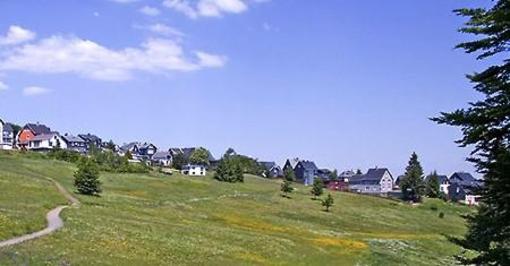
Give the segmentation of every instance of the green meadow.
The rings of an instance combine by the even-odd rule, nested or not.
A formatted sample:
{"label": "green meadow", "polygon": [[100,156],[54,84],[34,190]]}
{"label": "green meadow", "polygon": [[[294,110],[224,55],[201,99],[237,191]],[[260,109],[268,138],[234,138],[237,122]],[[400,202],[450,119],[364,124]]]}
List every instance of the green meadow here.
{"label": "green meadow", "polygon": [[[466,229],[462,216],[473,209],[436,200],[427,200],[419,206],[412,206],[398,201],[348,193],[332,192],[335,202],[331,212],[325,212],[319,202],[310,198],[310,188],[295,184],[296,189],[289,200],[280,196],[280,182],[247,175],[243,184],[219,183],[211,177],[188,177],[175,174],[171,176],[155,173],[144,175],[102,173],[103,191],[101,197],[76,196],[82,203],[80,207],[64,209],[62,216],[66,225],[54,234],[16,246],[0,249],[0,265],[306,265],[454,265],[453,255],[460,253],[460,248],[447,240],[447,236],[462,236]],[[42,156],[10,153],[0,153],[0,240],[41,229],[45,226],[45,212],[66,202],[48,178],[54,179],[72,192],[74,165],[46,159]],[[444,218],[439,218],[439,212],[444,212]]]}

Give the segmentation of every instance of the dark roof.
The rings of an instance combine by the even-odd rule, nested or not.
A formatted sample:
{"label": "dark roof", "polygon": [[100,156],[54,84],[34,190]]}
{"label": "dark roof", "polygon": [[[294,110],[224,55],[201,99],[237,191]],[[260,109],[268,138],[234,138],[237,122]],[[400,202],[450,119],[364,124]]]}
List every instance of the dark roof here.
{"label": "dark roof", "polygon": [[270,170],[275,167],[279,167],[278,166],[275,162],[260,162],[258,163],[266,169],[266,170]]}
{"label": "dark roof", "polygon": [[119,150],[125,151],[125,152],[129,150],[131,150],[136,146],[138,149],[142,144],[139,142],[130,142],[132,143],[125,144],[119,148],[121,149]]}
{"label": "dark roof", "polygon": [[28,141],[40,141],[49,140],[55,136],[59,136],[60,135],[56,132],[52,132],[45,134],[47,133],[37,135],[35,136],[31,139]]}
{"label": "dark roof", "polygon": [[472,187],[480,186],[482,185],[482,181],[475,179],[470,173],[464,172],[456,172],[449,178],[450,183],[457,183],[465,187],[471,186]]}
{"label": "dark roof", "polygon": [[4,132],[12,133],[13,132],[13,128],[11,123],[5,123],[3,129]]}
{"label": "dark roof", "polygon": [[169,151],[158,151],[160,152],[156,152],[152,157],[152,160],[165,160],[171,158],[171,155]]}
{"label": "dark roof", "polygon": [[34,134],[35,135],[43,134],[47,134],[51,133],[51,129],[48,127],[42,124],[35,124],[29,123],[24,126],[23,129],[27,129],[31,130]]}
{"label": "dark roof", "polygon": [[63,134],[65,135],[61,136],[64,140],[65,141],[69,143],[70,142],[77,142],[84,143],[85,141],[83,139],[70,134]]}
{"label": "dark roof", "polygon": [[393,178],[391,174],[387,168],[372,168],[368,170],[366,174],[362,175],[355,175],[349,179],[349,183],[356,184],[379,184],[385,173],[388,172],[392,178]]}
{"label": "dark roof", "polygon": [[318,168],[313,161],[303,161],[305,160],[301,161],[297,164],[303,165],[302,166],[305,170],[312,171],[316,171],[320,170]]}

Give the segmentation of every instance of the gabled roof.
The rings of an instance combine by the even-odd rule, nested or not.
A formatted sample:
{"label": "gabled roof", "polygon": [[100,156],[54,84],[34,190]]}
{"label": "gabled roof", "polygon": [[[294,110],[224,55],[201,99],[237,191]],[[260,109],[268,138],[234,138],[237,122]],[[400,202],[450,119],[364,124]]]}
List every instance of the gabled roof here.
{"label": "gabled roof", "polygon": [[73,135],[69,134],[63,134],[65,135],[61,136],[64,140],[65,141],[69,143],[72,142],[86,143],[85,142],[83,139]]}
{"label": "gabled roof", "polygon": [[79,137],[86,141],[87,142],[92,142],[101,141],[101,137],[100,139],[98,136],[88,133],[86,134],[79,134],[78,137]]}
{"label": "gabled roof", "polygon": [[275,162],[259,162],[259,164],[267,170],[271,170],[271,169],[279,167]]}
{"label": "gabled roof", "polygon": [[287,161],[293,169],[297,166],[296,165],[300,162],[299,158],[294,158],[292,159],[287,159],[286,163],[287,165]]}
{"label": "gabled roof", "polygon": [[356,174],[355,172],[351,170],[346,170],[348,171],[344,171],[339,174],[338,177],[343,178],[349,178],[355,175]]}
{"label": "gabled roof", "polygon": [[388,172],[392,179],[393,179],[392,175],[391,174],[387,168],[372,168],[368,170],[366,174],[362,175],[355,175],[349,179],[349,183],[356,184],[371,184],[376,185],[374,184],[379,184],[385,173]]}
{"label": "gabled roof", "polygon": [[457,183],[461,185],[466,187],[469,186],[473,187],[480,186],[482,185],[482,181],[475,179],[470,173],[464,172],[456,172],[449,178],[450,183]]}
{"label": "gabled roof", "polygon": [[[447,176],[445,175],[437,175],[437,176],[439,183],[443,184],[449,182],[449,180]],[[430,178],[430,176],[427,176],[425,179],[426,182],[428,182]]]}
{"label": "gabled roof", "polygon": [[309,171],[316,171],[320,170],[318,168],[313,161],[308,161],[302,160],[304,161],[299,161],[298,164],[295,166],[300,165],[306,170]]}
{"label": "gabled roof", "polygon": [[37,135],[35,136],[31,139],[28,141],[42,141],[49,140],[55,136],[61,136],[56,132],[51,132],[46,134],[47,133]]}
{"label": "gabled roof", "polygon": [[[183,155],[186,160],[188,160],[193,152],[198,148],[192,147],[190,148],[170,148],[169,151],[170,152],[172,156],[174,156],[179,153]],[[215,159],[209,151],[208,152],[208,159],[211,163],[211,161],[215,161]]]}
{"label": "gabled roof", "polygon": [[36,135],[43,134],[47,134],[51,133],[51,129],[48,127],[42,124],[38,124],[28,123],[23,128],[23,129],[27,129],[33,132],[35,136]]}
{"label": "gabled roof", "polygon": [[125,144],[119,148],[121,149],[119,150],[126,151],[131,150],[136,146],[138,149],[142,144],[139,142],[130,142],[132,143]]}
{"label": "gabled roof", "polygon": [[11,123],[5,123],[3,127],[3,132],[5,132],[12,133],[13,132],[13,128]]}
{"label": "gabled roof", "polygon": [[152,156],[152,160],[166,160],[172,157],[171,156],[171,155],[169,151],[159,151],[157,152]]}

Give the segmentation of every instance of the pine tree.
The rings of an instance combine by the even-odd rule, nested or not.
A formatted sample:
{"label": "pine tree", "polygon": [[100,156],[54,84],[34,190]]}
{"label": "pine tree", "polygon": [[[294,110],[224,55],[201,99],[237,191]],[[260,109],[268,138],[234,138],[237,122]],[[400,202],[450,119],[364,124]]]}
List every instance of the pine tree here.
{"label": "pine tree", "polygon": [[243,172],[240,166],[229,158],[223,158],[218,165],[214,178],[219,181],[226,182],[234,183],[237,182],[244,182],[244,177]]}
{"label": "pine tree", "polygon": [[323,194],[323,189],[324,185],[321,179],[319,178],[315,178],[314,181],[313,186],[311,190],[311,194],[315,197],[313,198],[316,199]]}
{"label": "pine tree", "polygon": [[284,180],[281,186],[282,197],[284,197],[291,198],[287,195],[290,193],[292,193],[293,189],[291,181],[287,180]]}
{"label": "pine tree", "polygon": [[410,159],[404,176],[400,183],[400,186],[403,194],[404,200],[407,200],[415,202],[420,202],[421,198],[424,194],[424,188],[425,188],[423,180],[423,170],[419,161],[417,154],[413,152]]}
{"label": "pine tree", "polygon": [[284,179],[288,181],[295,181],[296,179],[296,178],[295,174],[293,170],[289,168],[287,168],[284,173]]}
{"label": "pine tree", "polygon": [[431,198],[436,198],[440,197],[440,183],[439,178],[436,171],[434,171],[426,177],[426,195]]}
{"label": "pine tree", "polygon": [[484,96],[478,101],[470,104],[468,108],[456,110],[450,113],[441,113],[440,117],[431,119],[441,124],[460,127],[464,137],[456,142],[463,147],[473,147],[469,161],[474,163],[480,173],[484,174],[484,185],[478,192],[481,196],[480,208],[476,214],[469,217],[468,222],[469,229],[463,244],[464,248],[476,250],[479,254],[473,258],[460,257],[463,264],[489,265],[510,265],[510,143],[510,61],[509,57],[510,45],[510,0],[497,0],[491,8],[460,9],[455,11],[457,15],[469,18],[464,27],[459,30],[464,33],[474,34],[478,39],[456,45],[468,53],[478,53],[478,60],[490,59],[491,66],[481,72],[466,76],[474,85],[474,89]]}
{"label": "pine tree", "polygon": [[330,193],[328,193],[328,197],[327,195],[326,199],[322,200],[321,204],[326,208],[325,211],[328,212],[329,212],[330,207],[332,207],[334,203],[334,200]]}
{"label": "pine tree", "polygon": [[74,185],[78,192],[85,195],[96,195],[101,193],[101,183],[99,180],[99,171],[96,163],[89,159],[85,159],[78,164],[78,169],[74,175]]}

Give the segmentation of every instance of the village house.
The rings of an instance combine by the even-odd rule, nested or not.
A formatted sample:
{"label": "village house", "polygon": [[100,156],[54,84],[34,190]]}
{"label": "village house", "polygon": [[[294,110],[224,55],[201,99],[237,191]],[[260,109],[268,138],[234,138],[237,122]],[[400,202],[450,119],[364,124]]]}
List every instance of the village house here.
{"label": "village house", "polygon": [[148,161],[152,158],[152,157],[157,151],[157,147],[151,143],[131,142],[120,147],[120,155],[124,155],[128,152],[130,153],[133,159],[133,160]]}
{"label": "village house", "polygon": [[327,183],[327,185],[326,185],[329,190],[342,191],[348,191],[349,189],[349,184],[347,180],[341,179],[337,179],[339,180],[332,180]]}
{"label": "village house", "polygon": [[29,141],[35,137],[36,136],[43,134],[50,134],[52,130],[48,127],[42,124],[36,123],[37,124],[29,123],[24,126],[16,136],[17,140],[17,144],[19,148],[23,149],[27,149],[28,147]]}
{"label": "village house", "polygon": [[300,161],[298,157],[291,159],[287,159],[286,163],[284,165],[283,169],[282,169],[284,173],[289,170],[295,171],[294,170],[296,166],[299,162]]}
{"label": "village house", "polygon": [[157,152],[152,156],[151,161],[153,165],[165,167],[170,167],[172,163],[172,157],[169,151],[161,151]]}
{"label": "village house", "polygon": [[305,185],[312,185],[314,181],[314,180],[318,175],[319,168],[318,170],[318,168],[313,161],[308,161],[302,160],[297,163],[294,169],[294,172],[296,177],[296,181],[301,182]]}
{"label": "village house", "polygon": [[4,122],[4,121],[0,119],[0,134],[1,132],[0,139],[0,150],[10,150],[14,148],[14,139],[15,141],[14,134],[14,130],[12,126],[12,124]]}
{"label": "village house", "polygon": [[449,179],[448,196],[452,201],[457,201],[469,205],[478,205],[480,197],[476,190],[483,186],[483,182],[474,178],[470,173],[462,172],[454,172]]}
{"label": "village house", "polygon": [[48,151],[56,148],[67,149],[67,145],[63,138],[56,132],[52,132],[50,133],[46,133],[37,135],[31,138],[28,142],[26,146],[27,149],[33,151]]}
{"label": "village house", "polygon": [[205,176],[207,172],[206,167],[202,165],[188,164],[182,167],[181,174],[191,176]]}
{"label": "village house", "polygon": [[[184,160],[187,162],[189,162],[190,158],[193,153],[197,148],[193,147],[189,148],[171,148],[168,150],[173,158],[177,155],[179,154],[183,156]],[[216,165],[218,161],[214,158],[212,154],[208,151],[208,159],[209,163],[211,166]]]}
{"label": "village house", "polygon": [[[259,163],[265,170],[264,174],[263,172],[264,177],[268,178],[272,178],[279,177],[283,176],[283,172],[281,168],[274,162],[259,162]],[[267,173],[269,173],[269,176],[267,176]]]}
{"label": "village house", "polygon": [[87,143],[81,138],[80,138],[67,133],[62,136],[61,136],[67,146],[67,149],[70,150],[78,152],[83,154],[87,152],[88,148],[87,147]]}
{"label": "village house", "polygon": [[84,140],[87,146],[87,151],[89,151],[92,145],[93,146],[97,148],[103,147],[102,146],[102,139],[95,135],[89,133],[85,134],[79,134],[78,137]]}
{"label": "village house", "polygon": [[366,174],[353,176],[349,181],[349,190],[355,192],[359,193],[376,194],[384,194],[392,191],[394,183],[393,177],[387,168],[373,168],[368,170]]}

